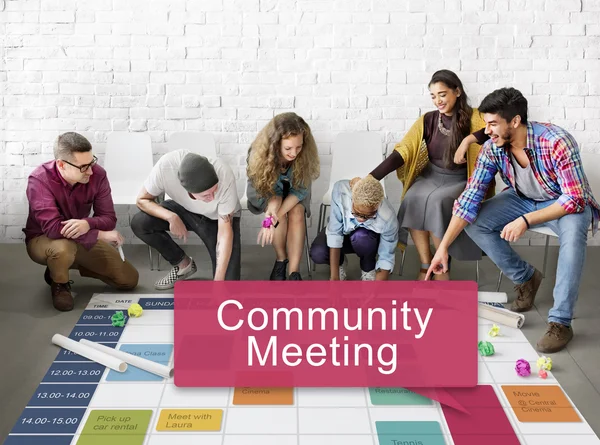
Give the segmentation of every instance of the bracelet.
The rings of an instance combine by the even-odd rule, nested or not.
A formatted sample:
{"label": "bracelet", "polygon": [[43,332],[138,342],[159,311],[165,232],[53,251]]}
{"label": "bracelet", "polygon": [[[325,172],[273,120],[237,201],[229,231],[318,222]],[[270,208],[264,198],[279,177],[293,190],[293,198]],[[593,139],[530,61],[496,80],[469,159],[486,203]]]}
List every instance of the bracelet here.
{"label": "bracelet", "polygon": [[528,221],[524,215],[522,215],[522,217],[525,221],[528,229],[530,228],[530,225]]}
{"label": "bracelet", "polygon": [[273,217],[268,217],[263,220],[262,225],[263,228],[269,228],[272,226],[275,228],[277,228],[279,221],[274,225],[273,224]]}

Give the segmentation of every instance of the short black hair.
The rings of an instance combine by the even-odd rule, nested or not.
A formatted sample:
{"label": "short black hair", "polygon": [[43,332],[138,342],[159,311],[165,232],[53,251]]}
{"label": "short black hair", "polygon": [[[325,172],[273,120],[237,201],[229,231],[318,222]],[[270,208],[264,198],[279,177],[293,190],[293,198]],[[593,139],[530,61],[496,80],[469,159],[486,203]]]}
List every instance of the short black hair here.
{"label": "short black hair", "polygon": [[509,122],[517,115],[520,115],[522,124],[527,124],[528,120],[528,104],[526,99],[519,90],[511,87],[497,89],[484,98],[479,107],[479,111],[482,113],[497,114]]}
{"label": "short black hair", "polygon": [[68,132],[60,135],[56,140],[54,146],[54,153],[55,159],[63,159],[65,158],[72,159],[73,153],[80,152],[80,153],[92,151],[92,145],[85,137],[78,133],[74,132]]}

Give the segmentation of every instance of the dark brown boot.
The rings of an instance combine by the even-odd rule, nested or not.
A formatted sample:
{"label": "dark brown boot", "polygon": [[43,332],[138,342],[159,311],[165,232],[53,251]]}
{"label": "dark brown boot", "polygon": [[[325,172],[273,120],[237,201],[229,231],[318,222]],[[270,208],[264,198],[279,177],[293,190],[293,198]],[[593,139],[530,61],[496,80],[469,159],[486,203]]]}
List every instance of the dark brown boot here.
{"label": "dark brown boot", "polygon": [[517,298],[512,303],[510,310],[514,312],[525,312],[531,309],[533,306],[536,295],[542,280],[542,273],[536,269],[531,279],[525,283],[515,286],[515,291],[517,294]]}
{"label": "dark brown boot", "polygon": [[51,291],[53,304],[56,309],[60,311],[71,311],[74,306],[74,299],[71,293],[71,282],[65,283],[54,283],[54,281],[51,285]]}
{"label": "dark brown boot", "polygon": [[555,322],[549,322],[547,332],[541,337],[536,346],[538,351],[542,353],[554,353],[561,350],[570,342],[573,337],[573,330],[570,326],[566,326]]}

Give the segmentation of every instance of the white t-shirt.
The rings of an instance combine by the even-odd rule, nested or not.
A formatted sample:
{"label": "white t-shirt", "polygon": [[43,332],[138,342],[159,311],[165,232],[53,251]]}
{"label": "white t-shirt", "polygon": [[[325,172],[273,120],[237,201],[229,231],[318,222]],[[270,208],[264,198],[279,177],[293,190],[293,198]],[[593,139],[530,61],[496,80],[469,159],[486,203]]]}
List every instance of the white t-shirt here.
{"label": "white t-shirt", "polygon": [[178,179],[178,172],[183,158],[191,151],[182,149],[170,152],[162,156],[154,166],[144,185],[146,190],[153,196],[158,196],[165,192],[173,200],[192,213],[199,214],[216,221],[219,216],[233,214],[238,217],[241,213],[241,206],[237,191],[235,177],[230,167],[217,158],[208,158],[215,170],[219,180],[214,199],[210,203],[193,199],[183,187]]}

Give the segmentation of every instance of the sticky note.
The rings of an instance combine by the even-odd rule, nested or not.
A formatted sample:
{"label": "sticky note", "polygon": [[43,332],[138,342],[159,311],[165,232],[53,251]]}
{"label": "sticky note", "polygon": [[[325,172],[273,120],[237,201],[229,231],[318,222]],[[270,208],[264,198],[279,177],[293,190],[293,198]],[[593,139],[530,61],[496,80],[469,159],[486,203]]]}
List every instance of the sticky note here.
{"label": "sticky note", "polygon": [[220,431],[221,429],[223,414],[223,410],[219,409],[165,409],[161,410],[156,429],[158,431]]}
{"label": "sticky note", "polygon": [[538,385],[534,386],[516,385],[512,386],[508,385],[502,387],[512,409],[520,422],[582,422],[582,421],[561,388],[556,385]]}
{"label": "sticky note", "polygon": [[233,403],[235,405],[293,405],[293,388],[236,388],[234,392]]}

